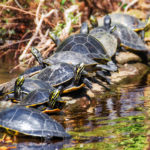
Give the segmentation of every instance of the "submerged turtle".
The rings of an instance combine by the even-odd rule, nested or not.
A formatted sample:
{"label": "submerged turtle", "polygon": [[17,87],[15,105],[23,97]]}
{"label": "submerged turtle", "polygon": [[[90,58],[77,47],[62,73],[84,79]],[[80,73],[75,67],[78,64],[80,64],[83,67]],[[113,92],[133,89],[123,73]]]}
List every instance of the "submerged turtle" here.
{"label": "submerged turtle", "polygon": [[66,102],[61,99],[59,95],[59,93],[54,94],[53,92],[49,91],[49,89],[37,89],[33,91],[28,94],[19,104],[20,105],[22,105],[28,107],[34,107],[42,111],[42,112],[51,113],[60,111],[62,109]]}
{"label": "submerged turtle", "polygon": [[77,90],[81,88],[86,85],[88,88],[92,88],[91,82],[87,79],[88,78],[83,77],[85,72],[84,71],[84,64],[77,65],[75,68],[73,65],[65,63],[58,63],[51,66],[49,66],[44,69],[38,74],[32,77],[35,78],[36,78],[48,83],[49,83],[49,85],[54,87],[58,89],[64,93],[67,93],[71,91]]}
{"label": "submerged turtle", "polygon": [[[5,128],[8,133],[11,133],[16,136],[16,135],[21,136],[28,136],[39,137],[49,140],[53,138],[70,138],[71,136],[65,132],[63,126],[56,121],[51,118],[46,114],[42,113],[42,112],[32,108],[28,108],[21,106],[14,106],[16,107],[9,108],[0,112],[0,124],[1,128]],[[2,140],[0,141],[5,140],[6,134],[5,135]]]}

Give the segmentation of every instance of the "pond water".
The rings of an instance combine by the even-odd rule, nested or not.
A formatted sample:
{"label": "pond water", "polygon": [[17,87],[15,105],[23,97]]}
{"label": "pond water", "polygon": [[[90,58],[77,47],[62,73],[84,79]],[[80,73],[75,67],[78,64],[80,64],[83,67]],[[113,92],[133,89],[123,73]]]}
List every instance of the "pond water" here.
{"label": "pond water", "polygon": [[[150,77],[149,79],[150,74],[148,74],[143,77],[141,81],[134,81],[134,83],[127,84],[121,85],[123,86],[117,85],[113,86],[111,91],[102,93],[103,92],[96,93],[94,98],[87,99],[85,96],[80,99],[68,101],[68,103],[61,113],[50,116],[55,119],[62,124],[68,133],[72,135],[72,137],[70,140],[66,140],[58,141],[60,140],[50,141],[47,143],[40,139],[34,139],[30,137],[20,138],[19,136],[17,139],[17,143],[12,142],[13,138],[9,136],[5,142],[0,142],[0,149],[33,149],[56,150],[60,149],[65,150],[81,149],[82,150],[123,150],[121,149],[130,150],[143,150],[146,146],[148,147],[147,141],[149,140],[148,133],[149,120],[150,94]],[[15,76],[19,73],[9,74],[9,64],[4,64],[0,63],[3,66],[0,70],[0,83],[8,81]],[[80,94],[80,91],[79,91],[74,94]],[[0,136],[2,137],[4,133],[1,133]]]}

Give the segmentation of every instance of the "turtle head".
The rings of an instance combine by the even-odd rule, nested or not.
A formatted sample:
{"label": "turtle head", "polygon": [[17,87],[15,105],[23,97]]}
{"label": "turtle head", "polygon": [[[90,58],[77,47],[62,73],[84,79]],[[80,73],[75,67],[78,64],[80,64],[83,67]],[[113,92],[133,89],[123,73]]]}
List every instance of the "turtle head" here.
{"label": "turtle head", "polygon": [[97,27],[98,25],[97,18],[93,15],[91,15],[90,18],[90,22],[93,27]]}
{"label": "turtle head", "polygon": [[106,15],[104,18],[104,26],[108,31],[110,29],[111,25],[111,19],[109,15]]}
{"label": "turtle head", "polygon": [[44,69],[45,65],[43,62],[43,58],[39,50],[34,47],[32,47],[31,52],[32,54],[41,66],[43,66]]}
{"label": "turtle head", "polygon": [[19,76],[15,82],[14,91],[15,98],[16,98],[20,95],[21,89],[22,84],[23,85],[25,79],[24,76]]}
{"label": "turtle head", "polygon": [[50,31],[49,34],[50,37],[56,45],[57,46],[59,46],[61,44],[61,40],[59,38],[55,33]]}
{"label": "turtle head", "polygon": [[81,63],[76,66],[75,77],[75,81],[74,79],[75,84],[78,84],[80,79],[85,67],[85,64],[83,63]]}
{"label": "turtle head", "polygon": [[52,108],[54,108],[56,101],[60,101],[61,99],[60,95],[61,91],[58,89],[53,90],[51,93],[50,91],[49,102]]}
{"label": "turtle head", "polygon": [[83,22],[80,30],[80,33],[87,34],[89,33],[89,30],[87,22]]}

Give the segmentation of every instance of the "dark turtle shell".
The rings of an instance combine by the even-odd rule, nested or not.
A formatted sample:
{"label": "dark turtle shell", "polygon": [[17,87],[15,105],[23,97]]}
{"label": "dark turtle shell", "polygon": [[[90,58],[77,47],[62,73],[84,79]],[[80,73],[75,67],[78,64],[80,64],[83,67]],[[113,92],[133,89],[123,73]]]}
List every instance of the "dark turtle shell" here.
{"label": "dark turtle shell", "polygon": [[65,51],[72,51],[80,53],[87,56],[91,58],[99,61],[102,60],[102,61],[105,60],[110,60],[109,56],[106,53],[105,49],[102,44],[102,43],[92,36],[87,34],[85,34],[79,33],[81,34],[76,34],[69,37],[60,44],[56,50],[56,52]]}
{"label": "dark turtle shell", "polygon": [[74,67],[72,65],[65,63],[59,63],[51,66],[49,66],[44,69],[38,74],[32,77],[36,77],[37,79],[50,83],[48,84],[53,86],[56,87],[62,84],[72,80],[74,77]]}
{"label": "dark turtle shell", "polygon": [[16,107],[9,108],[0,112],[0,126],[8,130],[10,130],[16,132],[21,133],[24,135],[32,136],[37,137],[42,137],[48,139],[55,137],[60,138],[70,138],[70,135],[66,133],[62,125],[60,124],[56,121],[52,119],[47,115],[37,110],[32,108],[28,108],[21,106],[14,106]]}
{"label": "dark turtle shell", "polygon": [[116,25],[116,29],[112,34],[116,36],[120,41],[121,42],[121,46],[122,46],[127,49],[138,51],[145,52],[143,51],[148,52],[148,49],[142,40],[138,35],[137,33],[121,24],[114,24]]}
{"label": "dark turtle shell", "polygon": [[110,58],[114,56],[116,53],[118,42],[116,38],[111,34],[102,28],[101,27],[97,27],[93,29],[88,33],[91,35],[96,38],[96,39],[102,43],[105,48],[107,54]]}
{"label": "dark turtle shell", "polygon": [[43,68],[40,64],[39,66],[35,66],[28,69],[24,71],[21,75],[26,75],[27,74],[34,73],[34,72],[42,70]]}
{"label": "dark turtle shell", "polygon": [[[118,25],[118,23],[123,25],[127,27],[128,28],[129,28],[134,31],[138,31],[142,30],[146,27],[146,23],[145,23],[141,21],[137,18],[133,16],[127,14],[119,13],[112,13],[114,14],[109,14],[110,18],[111,16],[112,23],[117,23]],[[101,18],[98,18],[98,25],[101,26],[103,25],[103,20],[105,16]]]}
{"label": "dark turtle shell", "polygon": [[24,81],[23,85],[21,87],[21,94],[18,98],[17,96],[17,100],[14,93],[14,87],[11,91],[13,92],[10,92],[11,94],[8,93],[6,96],[6,99],[15,99],[18,101],[22,100],[31,92],[37,89],[41,89],[41,88],[45,89],[49,89],[49,91],[51,91],[55,89],[47,83],[42,81],[38,79],[36,79],[26,78]]}
{"label": "dark turtle shell", "polygon": [[79,53],[77,53],[73,51],[62,51],[58,53],[55,53],[51,56],[48,58],[44,60],[44,64],[45,63],[53,65],[52,64],[62,63],[66,63],[76,66],[78,64],[82,63],[82,62],[86,65],[98,64],[97,62],[90,58]]}
{"label": "dark turtle shell", "polygon": [[[20,105],[27,106],[35,106],[44,104],[49,102],[50,95],[52,91],[48,89],[37,89],[33,91],[28,94],[25,98],[26,99],[23,99],[20,103]],[[60,97],[60,95],[57,99],[57,100],[55,104],[55,108],[59,105],[56,103],[62,103],[64,106],[65,101],[63,101]],[[61,107],[60,107],[61,109],[63,108]],[[48,107],[50,107],[49,105]]]}

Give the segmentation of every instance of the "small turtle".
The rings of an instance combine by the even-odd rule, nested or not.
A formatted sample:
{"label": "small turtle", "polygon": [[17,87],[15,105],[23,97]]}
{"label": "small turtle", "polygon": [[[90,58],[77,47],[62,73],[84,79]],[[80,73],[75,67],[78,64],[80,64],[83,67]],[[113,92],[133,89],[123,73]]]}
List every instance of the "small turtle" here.
{"label": "small turtle", "polygon": [[28,107],[34,107],[42,111],[43,112],[49,113],[58,112],[62,109],[66,102],[61,99],[59,95],[59,92],[54,93],[55,91],[54,92],[50,91],[48,90],[50,89],[37,89],[33,91],[28,94],[19,104],[20,105],[22,105]]}
{"label": "small turtle", "polygon": [[[62,125],[60,124],[56,121],[51,118],[46,114],[45,114],[38,110],[33,108],[28,108],[21,106],[14,106],[16,107],[9,108],[0,112],[0,124],[1,128],[4,128],[9,134],[13,132],[13,136],[26,136],[39,137],[49,140],[53,138],[70,138],[71,136],[67,133],[65,131]],[[1,140],[2,141],[4,141],[6,137],[6,133]]]}

